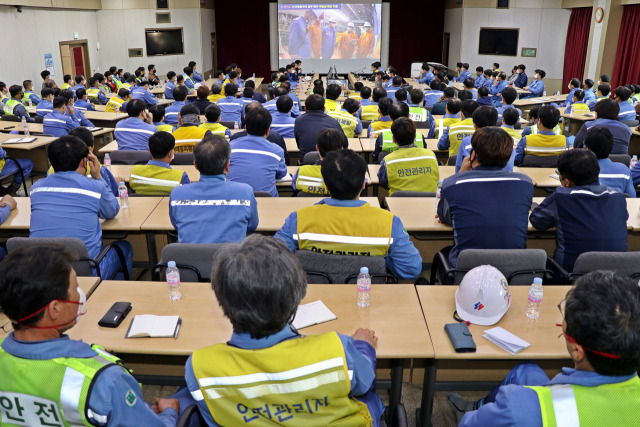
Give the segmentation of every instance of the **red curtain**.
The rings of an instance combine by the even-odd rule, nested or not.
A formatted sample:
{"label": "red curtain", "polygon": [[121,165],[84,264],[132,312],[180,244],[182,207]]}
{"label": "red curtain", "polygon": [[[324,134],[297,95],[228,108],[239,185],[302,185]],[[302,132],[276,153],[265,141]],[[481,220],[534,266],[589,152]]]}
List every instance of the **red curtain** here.
{"label": "red curtain", "polygon": [[568,85],[572,78],[577,78],[582,81],[584,72],[589,38],[592,12],[592,7],[585,7],[583,8],[573,8],[571,14],[567,33],[565,49],[563,80],[562,89],[564,93],[569,93]]}
{"label": "red curtain", "polygon": [[640,5],[629,5],[624,6],[619,38],[612,80],[613,88],[626,84],[636,84],[640,83]]}

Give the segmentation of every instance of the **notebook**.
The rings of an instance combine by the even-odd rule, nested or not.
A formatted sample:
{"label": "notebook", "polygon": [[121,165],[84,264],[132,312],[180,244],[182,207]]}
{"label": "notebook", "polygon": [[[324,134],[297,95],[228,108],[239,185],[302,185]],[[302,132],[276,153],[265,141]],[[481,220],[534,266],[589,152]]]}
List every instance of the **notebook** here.
{"label": "notebook", "polygon": [[320,299],[311,303],[299,305],[292,325],[297,329],[301,329],[310,326],[326,322],[337,319],[337,316],[332,312],[327,307]]}
{"label": "notebook", "polygon": [[292,181],[293,177],[292,178],[291,174],[287,173],[288,174],[281,178],[276,180],[278,182],[285,182]]}
{"label": "notebook", "polygon": [[24,137],[20,138],[11,138],[1,143],[4,144],[13,144],[26,143],[30,143],[36,141],[37,138],[33,137]]}
{"label": "notebook", "polygon": [[162,316],[150,315],[136,315],[132,320],[125,337],[128,338],[139,338],[143,337],[160,338],[177,338],[182,321],[179,316]]}
{"label": "notebook", "polygon": [[87,127],[88,130],[92,132],[94,132],[98,131],[103,130],[103,127]]}
{"label": "notebook", "polygon": [[513,355],[531,346],[531,344],[500,327],[496,327],[484,331],[483,337],[504,350]]}

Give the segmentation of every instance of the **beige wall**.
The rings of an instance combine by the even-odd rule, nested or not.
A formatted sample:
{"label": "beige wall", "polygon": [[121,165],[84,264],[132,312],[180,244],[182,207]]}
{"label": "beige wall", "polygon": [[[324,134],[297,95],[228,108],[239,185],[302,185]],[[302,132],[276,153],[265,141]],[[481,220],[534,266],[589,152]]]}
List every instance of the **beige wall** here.
{"label": "beige wall", "polygon": [[82,9],[97,10],[101,8],[101,0],[30,0],[27,2],[23,2],[15,0],[6,1],[0,0],[0,5],[7,5],[11,6],[17,4],[23,4],[25,8],[35,7],[42,8],[52,8],[75,9],[84,10]]}

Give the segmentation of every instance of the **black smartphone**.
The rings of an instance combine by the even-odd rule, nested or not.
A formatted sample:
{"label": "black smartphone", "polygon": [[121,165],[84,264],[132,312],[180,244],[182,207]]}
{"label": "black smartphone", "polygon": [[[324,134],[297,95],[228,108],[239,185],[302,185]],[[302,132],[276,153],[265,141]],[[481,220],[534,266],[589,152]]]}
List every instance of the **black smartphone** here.
{"label": "black smartphone", "polygon": [[98,321],[99,326],[115,328],[119,326],[131,310],[132,308],[131,303],[127,302],[115,302],[112,306],[105,314],[99,322]]}

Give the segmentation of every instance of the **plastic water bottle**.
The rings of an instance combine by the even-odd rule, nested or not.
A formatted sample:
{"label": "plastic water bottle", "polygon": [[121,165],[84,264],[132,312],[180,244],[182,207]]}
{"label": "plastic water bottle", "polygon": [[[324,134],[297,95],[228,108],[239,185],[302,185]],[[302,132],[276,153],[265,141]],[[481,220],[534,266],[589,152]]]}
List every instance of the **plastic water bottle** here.
{"label": "plastic water bottle", "polygon": [[543,97],[546,97],[547,95],[546,91],[543,91]]}
{"label": "plastic water bottle", "polygon": [[633,155],[633,156],[630,162],[630,169],[634,168],[638,161],[638,159],[637,155]]}
{"label": "plastic water bottle", "polygon": [[26,119],[26,117],[22,117],[22,124],[23,130],[25,137],[29,137],[30,135],[29,128]]}
{"label": "plastic water bottle", "polygon": [[166,270],[166,280],[167,282],[169,299],[172,301],[177,301],[181,299],[182,295],[181,290],[180,277],[180,273],[175,261],[169,261],[167,264],[168,268]]}
{"label": "plastic water bottle", "polygon": [[435,196],[435,199],[436,209],[439,204],[439,202],[441,198],[441,194],[443,181],[441,179],[438,183]]}
{"label": "plastic water bottle", "polygon": [[29,104],[29,108],[32,108],[33,106],[33,102],[29,97],[28,106]]}
{"label": "plastic water bottle", "polygon": [[525,314],[530,319],[536,319],[539,317],[540,313],[543,296],[543,290],[542,279],[536,277],[530,287],[527,306]]}
{"label": "plastic water bottle", "polygon": [[162,94],[162,99],[165,100],[166,98],[166,96],[164,92]]}
{"label": "plastic water bottle", "polygon": [[119,184],[118,193],[119,191],[119,199],[121,208],[129,208],[129,201],[127,188],[124,182],[122,180]]}
{"label": "plastic water bottle", "polygon": [[104,160],[103,162],[106,169],[110,171],[111,171],[111,159],[109,153],[105,153]]}
{"label": "plastic water bottle", "polygon": [[252,75],[252,80],[256,81],[255,80],[255,71]]}
{"label": "plastic water bottle", "polygon": [[370,298],[371,278],[367,267],[361,267],[360,272],[357,279],[357,306],[361,308],[366,308],[370,306]]}
{"label": "plastic water bottle", "polygon": [[238,130],[239,129],[239,125],[237,121],[235,121],[234,124],[234,130]]}

